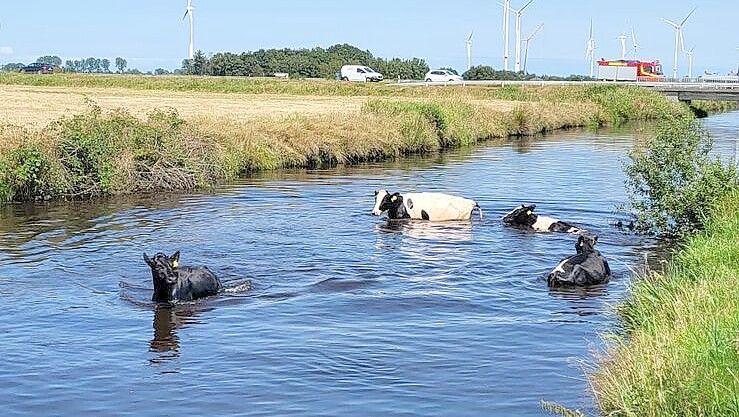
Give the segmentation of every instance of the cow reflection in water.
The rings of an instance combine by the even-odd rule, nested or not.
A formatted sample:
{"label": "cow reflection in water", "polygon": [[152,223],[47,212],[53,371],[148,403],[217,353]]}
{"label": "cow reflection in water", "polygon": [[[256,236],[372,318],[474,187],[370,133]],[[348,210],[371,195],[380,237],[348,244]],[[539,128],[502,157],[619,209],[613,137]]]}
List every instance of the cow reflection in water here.
{"label": "cow reflection in water", "polygon": [[150,343],[150,351],[159,354],[149,361],[154,364],[163,363],[170,360],[180,357],[180,344],[177,332],[179,328],[183,327],[189,324],[197,323],[197,317],[202,313],[211,309],[196,308],[193,306],[181,306],[157,306],[154,311],[153,325],[154,333],[153,338]]}
{"label": "cow reflection in water", "polygon": [[376,224],[376,230],[386,233],[399,233],[412,238],[424,240],[436,240],[448,242],[464,242],[473,240],[472,225],[469,221],[451,221],[442,223],[424,222],[396,221],[389,221]]}

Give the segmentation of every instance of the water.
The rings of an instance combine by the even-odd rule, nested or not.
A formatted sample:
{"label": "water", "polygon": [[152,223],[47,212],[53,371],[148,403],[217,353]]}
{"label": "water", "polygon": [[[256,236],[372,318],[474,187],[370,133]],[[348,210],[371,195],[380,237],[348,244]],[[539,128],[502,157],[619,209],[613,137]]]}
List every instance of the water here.
{"label": "water", "polygon": [[[626,200],[620,163],[639,130],[629,129],[597,132],[574,131],[401,162],[350,168],[265,174],[207,193],[119,199],[104,202],[5,207],[0,224],[0,351],[5,361],[0,371],[0,398],[4,398],[4,415],[96,416],[231,415],[543,416],[539,400],[553,400],[570,407],[593,409],[582,367],[599,344],[598,333],[615,325],[608,306],[622,299],[632,271],[643,265],[643,254],[660,250],[660,242],[619,232],[610,225],[622,217],[613,208]],[[549,291],[544,278],[560,259],[574,252],[573,235],[530,234],[502,227],[499,217],[522,201],[538,203],[537,211],[576,223],[600,235],[599,249],[607,256],[614,274],[611,284],[586,291]],[[445,191],[476,198],[486,215],[469,223],[390,225],[370,215],[375,189]],[[151,305],[151,277],[141,253],[182,251],[182,264],[206,264],[220,276],[230,290],[217,298],[168,310]],[[725,146],[739,124],[738,112],[709,119],[706,124],[721,137],[718,146]]]}

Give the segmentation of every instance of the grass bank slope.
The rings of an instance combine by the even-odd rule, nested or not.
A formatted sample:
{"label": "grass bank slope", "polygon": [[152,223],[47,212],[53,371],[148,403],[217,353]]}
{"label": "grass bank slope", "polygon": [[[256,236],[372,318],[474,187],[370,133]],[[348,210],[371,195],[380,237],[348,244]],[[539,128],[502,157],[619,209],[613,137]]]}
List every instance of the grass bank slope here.
{"label": "grass bank slope", "polygon": [[739,416],[739,296],[739,193],[735,192],[715,207],[705,231],[691,238],[673,260],[665,274],[654,273],[635,282],[631,296],[617,309],[623,325],[623,333],[614,336],[610,350],[606,354],[599,369],[592,375],[593,388],[603,415],[644,417],[659,416]]}
{"label": "grass bank slope", "polygon": [[[619,86],[466,88],[462,87],[399,90],[387,95],[377,94],[391,87],[333,82],[293,82],[192,77],[160,77],[75,76],[29,77],[5,74],[1,78],[31,82],[92,83],[94,88],[104,88],[98,83],[147,83],[150,78],[157,88],[177,88],[180,82],[204,83],[206,87],[234,84],[241,88],[261,86],[264,93],[231,94],[228,109],[220,109],[215,101],[205,101],[195,96],[186,104],[190,107],[216,105],[206,113],[190,112],[185,118],[177,107],[143,111],[132,102],[122,102],[122,109],[104,109],[93,103],[75,115],[62,117],[41,128],[7,123],[0,125],[0,201],[75,198],[163,190],[185,190],[208,186],[257,170],[357,163],[387,159],[469,145],[483,140],[504,139],[512,135],[527,135],[569,127],[618,124],[628,120],[664,119],[686,114],[687,108],[671,103],[659,94],[638,88]],[[345,111],[312,112],[299,110],[289,114],[255,113],[246,118],[239,117],[238,102],[248,95],[244,104],[259,107],[264,99],[273,100],[281,87],[305,101],[330,98],[334,107],[347,97],[333,95],[336,89],[361,90],[365,98],[350,97]],[[108,91],[114,95],[127,88],[116,85]],[[63,94],[64,89],[81,87],[54,87],[54,94]],[[47,87],[38,87],[41,95]]]}

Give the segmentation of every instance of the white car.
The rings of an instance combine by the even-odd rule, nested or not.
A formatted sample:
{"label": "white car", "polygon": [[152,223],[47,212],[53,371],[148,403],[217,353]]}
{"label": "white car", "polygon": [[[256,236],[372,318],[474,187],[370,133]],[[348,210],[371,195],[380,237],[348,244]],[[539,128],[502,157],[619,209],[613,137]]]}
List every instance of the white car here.
{"label": "white car", "polygon": [[461,76],[455,74],[447,70],[440,70],[432,70],[426,73],[425,78],[425,82],[460,82],[463,80]]}
{"label": "white car", "polygon": [[340,71],[341,80],[346,81],[375,82],[383,81],[383,75],[369,67],[358,65],[343,65]]}

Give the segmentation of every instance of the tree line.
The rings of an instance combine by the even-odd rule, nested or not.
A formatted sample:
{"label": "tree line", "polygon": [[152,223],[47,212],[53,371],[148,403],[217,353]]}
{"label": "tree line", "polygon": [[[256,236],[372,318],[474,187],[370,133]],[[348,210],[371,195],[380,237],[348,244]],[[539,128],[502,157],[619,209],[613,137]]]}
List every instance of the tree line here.
{"label": "tree line", "polygon": [[197,51],[192,60],[183,60],[182,70],[185,74],[223,76],[272,76],[276,73],[286,73],[293,77],[304,78],[334,78],[343,65],[351,64],[368,66],[382,73],[386,78],[421,79],[430,68],[425,60],[417,58],[407,59],[394,58],[386,59],[375,57],[372,53],[347,44],[337,44],[325,49],[318,47],[311,49],[262,49],[251,52],[233,53],[229,52],[219,53],[207,56],[201,51]]}
{"label": "tree line", "polygon": [[[76,73],[95,73],[108,74],[112,73],[127,74],[143,74],[145,73],[135,68],[129,68],[127,60],[122,57],[117,57],[112,60],[106,58],[90,57],[77,60],[69,60],[63,61],[59,56],[53,55],[46,55],[38,58],[35,62],[51,65],[65,72]],[[18,71],[27,64],[19,63],[8,63],[0,67],[1,71]],[[171,74],[174,72],[161,68],[146,73],[158,75]],[[181,73],[177,69],[174,73]]]}

